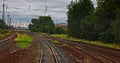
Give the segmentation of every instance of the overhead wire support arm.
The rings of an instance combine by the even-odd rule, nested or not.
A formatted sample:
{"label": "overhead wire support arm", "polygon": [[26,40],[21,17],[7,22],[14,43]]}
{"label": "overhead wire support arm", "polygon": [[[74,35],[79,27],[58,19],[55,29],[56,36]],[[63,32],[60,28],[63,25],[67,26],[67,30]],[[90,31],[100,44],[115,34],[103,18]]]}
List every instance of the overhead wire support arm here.
{"label": "overhead wire support arm", "polygon": [[47,13],[47,7],[48,9],[47,4],[47,0],[45,0],[45,5],[44,16],[45,16],[46,11]]}
{"label": "overhead wire support arm", "polygon": [[28,10],[32,9],[31,8],[31,4],[30,6],[31,1],[29,0],[28,0],[29,6],[28,5]]}

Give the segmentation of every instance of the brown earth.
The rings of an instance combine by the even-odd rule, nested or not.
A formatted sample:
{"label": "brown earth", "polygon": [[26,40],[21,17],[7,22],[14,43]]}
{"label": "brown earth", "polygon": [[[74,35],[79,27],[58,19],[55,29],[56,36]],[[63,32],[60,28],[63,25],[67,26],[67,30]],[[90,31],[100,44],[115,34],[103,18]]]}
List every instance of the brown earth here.
{"label": "brown earth", "polygon": [[0,51],[0,63],[39,63],[39,44],[36,42],[34,40],[30,47],[24,49],[22,48],[17,47],[15,42],[11,43],[13,44],[7,47],[2,51]]}
{"label": "brown earth", "polygon": [[[74,48],[67,44],[63,43],[58,45],[60,49],[61,48],[65,53],[66,51],[67,56],[69,57],[70,63],[101,63],[99,62],[90,56],[89,56],[81,51],[80,51],[75,48]],[[73,60],[73,58],[74,58],[74,59]]]}

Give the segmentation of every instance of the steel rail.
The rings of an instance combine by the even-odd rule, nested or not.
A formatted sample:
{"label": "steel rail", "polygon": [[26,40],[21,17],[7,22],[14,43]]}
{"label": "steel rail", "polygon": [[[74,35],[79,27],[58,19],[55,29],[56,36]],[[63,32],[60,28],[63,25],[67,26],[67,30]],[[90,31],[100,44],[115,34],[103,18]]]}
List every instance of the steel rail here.
{"label": "steel rail", "polygon": [[57,54],[52,46],[46,41],[43,42],[47,42],[46,43],[49,47],[53,54],[55,61],[55,63],[59,63],[59,58],[58,60],[59,56],[58,58]]}

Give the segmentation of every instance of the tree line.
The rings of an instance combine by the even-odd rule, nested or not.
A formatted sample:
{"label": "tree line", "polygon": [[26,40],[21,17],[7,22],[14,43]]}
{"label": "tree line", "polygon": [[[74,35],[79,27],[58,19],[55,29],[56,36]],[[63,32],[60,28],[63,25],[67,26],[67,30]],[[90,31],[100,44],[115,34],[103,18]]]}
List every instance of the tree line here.
{"label": "tree line", "polygon": [[41,16],[37,18],[33,18],[31,21],[32,24],[29,25],[29,28],[31,32],[38,32],[50,34],[60,34],[65,33],[65,30],[60,27],[56,27],[51,17],[52,16]]}
{"label": "tree line", "polygon": [[95,9],[94,5],[91,0],[81,0],[77,1],[73,2],[73,1],[69,4],[68,9],[69,11],[67,12],[68,18],[67,23],[68,21],[68,33],[66,33],[70,36],[84,39],[87,39],[91,41],[92,40],[98,40],[102,41],[106,43],[119,43],[120,41],[120,1],[118,0],[97,0],[97,6]]}

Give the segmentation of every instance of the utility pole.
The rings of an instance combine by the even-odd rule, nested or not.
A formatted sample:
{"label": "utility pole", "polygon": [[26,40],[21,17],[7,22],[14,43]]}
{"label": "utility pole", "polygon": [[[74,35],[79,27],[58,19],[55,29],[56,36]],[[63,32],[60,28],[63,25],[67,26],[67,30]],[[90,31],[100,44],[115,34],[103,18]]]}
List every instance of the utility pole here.
{"label": "utility pole", "polygon": [[10,17],[9,26],[11,26],[12,21],[12,17],[11,19]]}
{"label": "utility pole", "polygon": [[119,46],[120,49],[120,29],[117,31],[119,31],[118,34],[118,40],[119,44],[118,42]]}
{"label": "utility pole", "polygon": [[17,29],[17,22],[15,22],[15,29]]}
{"label": "utility pole", "polygon": [[14,25],[14,21],[12,21],[12,25],[13,29],[15,28]]}
{"label": "utility pole", "polygon": [[3,7],[2,16],[2,20],[5,21],[5,5],[3,0]]}
{"label": "utility pole", "polygon": [[9,23],[10,19],[9,21],[10,16],[8,12],[7,18],[7,22],[8,26],[10,25]]}

